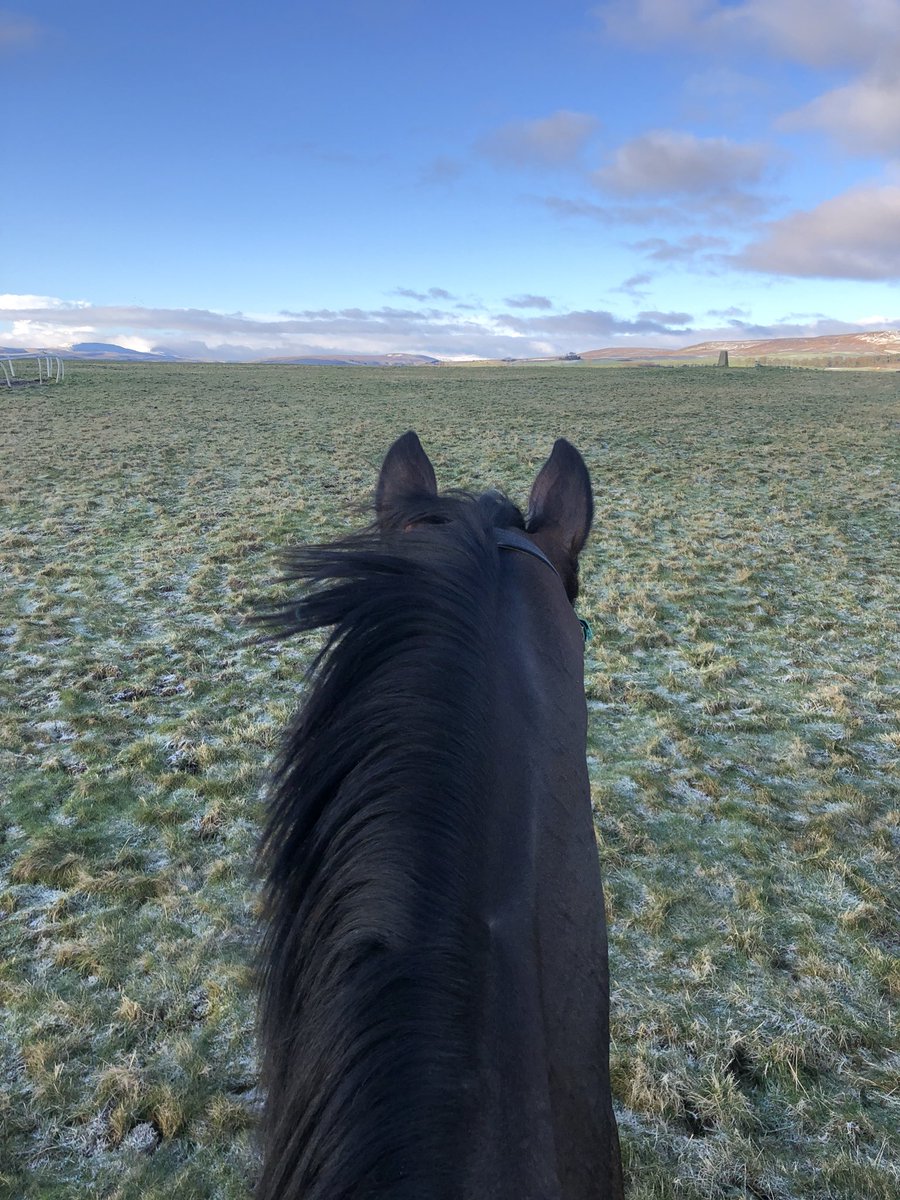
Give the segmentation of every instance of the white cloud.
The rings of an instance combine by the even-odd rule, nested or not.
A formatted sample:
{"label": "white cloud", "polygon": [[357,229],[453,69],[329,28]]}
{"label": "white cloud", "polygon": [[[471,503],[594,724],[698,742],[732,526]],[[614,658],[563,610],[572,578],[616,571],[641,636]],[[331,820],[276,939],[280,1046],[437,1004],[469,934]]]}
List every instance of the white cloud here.
{"label": "white cloud", "polygon": [[669,225],[685,223],[688,219],[684,213],[665,204],[599,204],[592,201],[552,195],[535,198],[537,202],[560,218],[582,218],[604,225],[630,224],[637,225],[652,225],[660,223]]}
{"label": "white cloud", "polygon": [[586,144],[600,126],[597,118],[589,114],[565,110],[559,110],[544,118],[511,122],[476,142],[476,151],[498,166],[524,168],[556,168],[572,166],[576,164]]}
{"label": "white cloud", "polygon": [[398,287],[394,290],[393,294],[422,302],[429,300],[439,300],[452,301],[456,299],[454,295],[445,289],[438,287],[430,287],[427,292],[421,292],[414,289],[403,287]]}
{"label": "white cloud", "polygon": [[554,307],[553,302],[546,296],[531,294],[525,294],[506,298],[504,302],[512,308],[548,310]]}
{"label": "white cloud", "polygon": [[636,299],[641,299],[650,294],[646,287],[654,279],[652,274],[645,272],[632,275],[616,287],[611,289],[612,292],[629,295]]}
{"label": "white cloud", "polygon": [[718,6],[706,0],[612,0],[597,6],[594,11],[608,33],[622,40],[644,44],[648,42],[665,42],[686,37],[690,29],[695,31],[710,19],[710,12]]}
{"label": "white cloud", "polygon": [[761,237],[747,247],[735,260],[737,264],[756,271],[793,276],[837,278],[861,280],[900,280],[900,184],[857,188],[823,202],[811,210],[797,212],[770,224]]}
{"label": "white cloud", "polygon": [[574,348],[573,340],[583,347],[631,339],[638,335],[644,337],[650,335],[663,339],[690,331],[681,328],[692,320],[689,314],[678,312],[667,313],[651,311],[639,313],[635,319],[622,318],[609,311],[584,309],[546,316],[518,317],[504,313],[497,321],[506,331],[523,336],[539,336],[556,335],[556,339],[566,339],[566,344]]}
{"label": "white cloud", "polygon": [[53,297],[29,294],[1,293],[0,298],[0,311],[10,310],[19,311],[51,309],[53,308],[68,309],[88,307],[90,302],[80,300],[70,301]]}
{"label": "white cloud", "polygon": [[882,312],[881,314],[865,315],[855,319],[853,323],[866,329],[880,329],[891,324],[898,324]]}
{"label": "white cloud", "polygon": [[834,137],[853,153],[871,153],[900,154],[900,73],[889,75],[877,73],[859,79],[824,94],[803,107],[785,115],[779,121],[780,128],[789,129],[817,128]]}
{"label": "white cloud", "polygon": [[747,0],[743,3],[718,3],[713,0],[612,0],[594,10],[609,35],[643,46],[680,42],[715,51],[719,56],[754,46],[809,66],[822,67],[850,64],[868,65],[883,59],[900,45],[900,0],[774,0]]}
{"label": "white cloud", "polygon": [[617,148],[608,164],[594,172],[592,179],[598,187],[622,196],[699,196],[714,198],[719,207],[739,209],[758,206],[760,199],[744,189],[761,181],[767,166],[769,154],[764,146],[753,144],[741,144],[724,137],[701,138],[689,133],[671,130],[656,130],[641,135]]}
{"label": "white cloud", "polygon": [[879,59],[888,44],[897,45],[900,40],[900,0],[795,0],[750,0],[746,4],[721,8],[719,16],[722,31],[758,37],[777,53],[796,61],[818,67],[852,63],[866,63]]}
{"label": "white cloud", "polygon": [[90,325],[79,325],[71,323],[71,312],[66,320],[58,323],[31,319],[13,319],[8,330],[4,330],[0,320],[0,342],[4,347],[26,349],[63,349],[83,340],[94,340],[95,328]]}
{"label": "white cloud", "polygon": [[152,340],[144,337],[126,335],[120,337],[116,343],[124,348],[145,353],[151,353],[154,349],[154,344]]}
{"label": "white cloud", "polygon": [[644,254],[651,260],[666,263],[680,263],[703,262],[709,265],[721,257],[728,244],[726,240],[720,237],[704,234],[694,234],[675,242],[665,238],[657,237],[646,239],[632,244],[631,248]]}

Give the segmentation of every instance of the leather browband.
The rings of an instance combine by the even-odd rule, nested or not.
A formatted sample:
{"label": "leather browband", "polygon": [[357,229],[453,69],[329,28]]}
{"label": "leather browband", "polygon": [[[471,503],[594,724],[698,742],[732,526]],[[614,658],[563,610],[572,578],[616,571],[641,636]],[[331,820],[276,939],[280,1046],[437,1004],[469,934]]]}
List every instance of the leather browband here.
{"label": "leather browband", "polygon": [[495,528],[494,533],[495,540],[500,548],[520,551],[538,559],[544,563],[561,579],[559,573],[549,558],[523,533],[513,529],[503,529]]}

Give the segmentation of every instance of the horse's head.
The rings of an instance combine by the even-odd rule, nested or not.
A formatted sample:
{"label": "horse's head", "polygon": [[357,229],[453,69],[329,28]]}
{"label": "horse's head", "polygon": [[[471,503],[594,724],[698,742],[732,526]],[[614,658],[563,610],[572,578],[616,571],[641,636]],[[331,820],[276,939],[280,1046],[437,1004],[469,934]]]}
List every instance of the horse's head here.
{"label": "horse's head", "polygon": [[[590,478],[581,454],[566,439],[560,438],[554,444],[551,455],[538,474],[531,489],[525,521],[511,505],[497,505],[497,525],[524,525],[525,539],[499,543],[509,548],[527,550],[530,545],[559,575],[569,599],[573,604],[578,592],[578,556],[588,536],[594,514]],[[415,432],[409,431],[394,442],[383,461],[376,491],[376,510],[382,527],[395,527],[401,514],[410,514],[411,505],[427,503],[437,497],[437,482],[434,469]]]}

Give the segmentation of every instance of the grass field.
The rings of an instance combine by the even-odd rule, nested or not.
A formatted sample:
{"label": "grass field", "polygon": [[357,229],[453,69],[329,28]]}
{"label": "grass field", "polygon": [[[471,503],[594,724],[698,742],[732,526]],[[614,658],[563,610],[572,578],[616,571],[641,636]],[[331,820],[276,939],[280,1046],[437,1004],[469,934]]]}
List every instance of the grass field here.
{"label": "grass field", "polygon": [[612,369],[556,364],[544,367],[395,369],[76,365],[64,386],[1,392],[0,673],[0,1196],[161,1200],[246,1197],[255,1171],[252,1129],[256,1104],[251,963],[256,937],[251,869],[266,761],[295,702],[311,643],[254,646],[241,619],[277,572],[272,554],[292,541],[328,538],[355,524],[387,445],[409,426],[418,431],[445,487],[502,485],[520,502],[558,434],[582,449],[596,486],[595,530],[583,561],[581,611],[595,626],[587,661],[592,785],[611,922],[614,1087],[632,1200],[714,1198],[892,1200],[900,1191],[898,846],[900,842],[897,499],[900,374]]}

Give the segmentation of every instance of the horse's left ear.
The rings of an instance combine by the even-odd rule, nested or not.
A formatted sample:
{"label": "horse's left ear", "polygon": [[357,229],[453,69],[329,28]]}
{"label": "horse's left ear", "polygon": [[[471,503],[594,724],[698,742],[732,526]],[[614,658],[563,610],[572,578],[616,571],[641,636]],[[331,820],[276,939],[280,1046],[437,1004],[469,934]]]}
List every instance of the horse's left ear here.
{"label": "horse's left ear", "polygon": [[590,477],[582,456],[566,439],[557,439],[551,454],[536,478],[531,491],[525,528],[556,565],[576,567],[577,558],[587,539],[593,516],[593,503]]}
{"label": "horse's left ear", "polygon": [[376,510],[379,521],[384,521],[394,511],[401,507],[403,501],[413,497],[433,496],[437,494],[437,484],[434,469],[415,432],[410,430],[395,441],[389,449],[382,465],[376,490]]}

